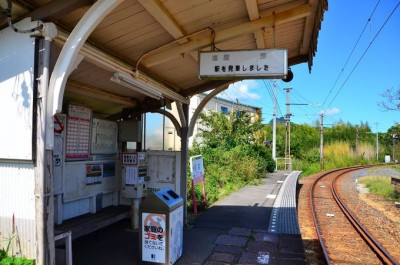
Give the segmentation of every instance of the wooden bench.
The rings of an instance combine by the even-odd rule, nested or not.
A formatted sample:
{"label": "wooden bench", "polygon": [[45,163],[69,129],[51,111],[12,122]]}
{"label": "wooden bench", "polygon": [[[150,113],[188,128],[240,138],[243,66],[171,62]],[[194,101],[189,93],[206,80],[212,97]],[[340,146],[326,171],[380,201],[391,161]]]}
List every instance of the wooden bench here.
{"label": "wooden bench", "polygon": [[71,233],[72,241],[78,238],[91,233],[120,221],[131,216],[131,211],[130,206],[121,206],[112,206],[105,208],[94,214],[87,214],[64,221],[63,224],[55,226],[55,231],[61,234],[62,233],[70,231]]}

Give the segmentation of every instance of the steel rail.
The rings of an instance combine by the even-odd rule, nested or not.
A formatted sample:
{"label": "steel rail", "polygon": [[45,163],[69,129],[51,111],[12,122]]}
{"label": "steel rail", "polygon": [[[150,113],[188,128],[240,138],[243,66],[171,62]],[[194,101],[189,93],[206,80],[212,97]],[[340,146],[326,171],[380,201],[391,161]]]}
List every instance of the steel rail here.
{"label": "steel rail", "polygon": [[369,245],[372,251],[377,255],[380,260],[386,264],[391,264],[400,265],[400,263],[392,256],[390,254],[374,237],[356,217],[345,204],[338,194],[337,187],[338,180],[344,173],[335,177],[331,184],[332,193],[335,200],[342,211],[353,226],[361,236],[365,242]]}
{"label": "steel rail", "polygon": [[333,187],[338,179],[345,174],[356,170],[370,167],[372,166],[356,166],[354,167],[344,168],[332,170],[324,173],[320,176],[314,181],[310,190],[310,201],[314,224],[324,257],[326,264],[331,265],[325,241],[322,236],[321,230],[318,223],[316,211],[313,194],[318,182],[323,178],[333,173],[341,171],[333,180],[331,186],[331,191],[334,198],[339,207],[347,218],[363,239],[370,247],[372,251],[376,254],[381,261],[387,264],[391,264],[400,265],[383,247],[363,226],[352,213],[351,213],[338,194],[337,190]]}

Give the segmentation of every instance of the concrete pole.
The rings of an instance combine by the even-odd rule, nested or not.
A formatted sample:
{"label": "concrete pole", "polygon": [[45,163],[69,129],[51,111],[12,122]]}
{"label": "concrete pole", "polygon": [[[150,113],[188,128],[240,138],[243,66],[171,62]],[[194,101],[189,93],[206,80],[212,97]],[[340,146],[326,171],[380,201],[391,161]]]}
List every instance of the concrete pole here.
{"label": "concrete pole", "polygon": [[355,145],[355,151],[356,159],[358,159],[358,147],[359,133],[359,129],[357,125],[356,130]]}
{"label": "concrete pole", "polygon": [[277,109],[276,94],[276,80],[273,80],[273,105],[274,103],[273,110],[273,131],[272,148],[272,157],[275,162],[277,162],[276,159],[276,113]]}
{"label": "concrete pole", "polygon": [[324,167],[323,158],[323,114],[319,115],[321,116],[320,127],[320,168],[322,171]]}
{"label": "concrete pole", "polygon": [[395,154],[395,142],[396,136],[395,134],[391,135],[393,136],[392,143],[392,155],[393,163],[396,163]]}
{"label": "concrete pole", "polygon": [[376,137],[376,161],[379,161],[379,141],[378,132],[377,130]]}
{"label": "concrete pole", "polygon": [[[285,170],[291,170],[291,156],[290,151],[291,153],[290,142],[290,119],[291,115],[290,110],[290,92],[291,88],[287,88],[283,89],[286,90],[286,108],[287,112],[286,117],[286,137],[285,154]],[[287,168],[286,166],[287,164],[288,166]]]}

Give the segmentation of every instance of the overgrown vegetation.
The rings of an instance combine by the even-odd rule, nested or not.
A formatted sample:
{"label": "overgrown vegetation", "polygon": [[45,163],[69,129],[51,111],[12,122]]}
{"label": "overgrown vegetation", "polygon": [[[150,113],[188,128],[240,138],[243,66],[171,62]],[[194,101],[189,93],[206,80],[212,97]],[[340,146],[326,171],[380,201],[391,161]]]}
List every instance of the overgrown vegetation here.
{"label": "overgrown vegetation", "polygon": [[[291,144],[297,147],[291,152],[292,164],[292,169],[302,171],[302,177],[310,175],[322,170],[326,170],[356,165],[361,165],[379,163],[384,163],[385,155],[390,155],[393,162],[392,154],[395,153],[395,160],[400,151],[400,146],[397,142],[397,137],[393,140],[393,135],[400,135],[400,126],[397,124],[389,129],[387,133],[378,133],[378,139],[376,133],[372,133],[368,123],[364,123],[354,126],[350,124],[339,123],[331,127],[324,128],[324,144],[322,166],[320,160],[320,146],[319,124],[315,127],[304,125],[291,124]],[[285,125],[279,124],[277,130],[277,145],[285,146]],[[278,157],[284,157],[284,153],[281,148],[277,147]],[[269,133],[271,129],[268,124],[265,128]],[[378,160],[377,157],[377,138],[378,140]],[[304,131],[308,133],[304,137]]]}
{"label": "overgrown vegetation", "polygon": [[[272,140],[272,124],[263,124],[258,120],[254,121],[249,113],[237,111],[226,115],[221,113],[212,112],[201,115],[200,128],[204,128],[196,139],[193,147],[189,152],[190,156],[203,154],[205,168],[207,197],[208,203],[211,204],[238,189],[250,183],[258,183],[269,172],[274,172],[275,164],[271,157],[272,151],[270,144]],[[330,127],[324,128],[323,159],[321,164],[320,157],[320,127],[317,121],[315,126],[291,124],[290,155],[292,162],[292,170],[298,170],[302,171],[301,177],[311,175],[320,171],[351,166],[378,163],[384,163],[385,156],[395,154],[395,160],[400,152],[400,146],[397,142],[400,134],[400,126],[397,124],[389,129],[387,133],[372,133],[368,123],[362,123],[356,126],[340,122]],[[276,132],[276,158],[285,158],[286,127],[284,122],[278,122]],[[203,201],[201,189],[201,185],[196,185],[196,196],[199,202]],[[189,208],[191,203],[191,195],[188,195]],[[377,150],[377,138],[379,142],[379,149]],[[278,167],[278,171],[283,169]]]}
{"label": "overgrown vegetation", "polygon": [[[190,152],[191,156],[202,154],[203,157],[206,176],[207,203],[211,204],[246,185],[260,183],[261,178],[265,177],[267,172],[273,172],[275,168],[275,163],[272,159],[270,149],[264,145],[260,136],[262,127],[261,121],[253,119],[249,113],[240,111],[236,111],[229,114],[210,112],[206,114],[201,114],[200,131]],[[199,202],[203,201],[201,189],[201,185],[197,185],[195,191]],[[189,207],[192,205],[191,196],[188,196]]]}
{"label": "overgrown vegetation", "polygon": [[368,188],[370,192],[377,195],[382,196],[387,199],[395,201],[396,200],[400,199],[400,195],[391,184],[391,178],[386,176],[366,176],[366,177],[359,178],[358,183],[363,184]]}

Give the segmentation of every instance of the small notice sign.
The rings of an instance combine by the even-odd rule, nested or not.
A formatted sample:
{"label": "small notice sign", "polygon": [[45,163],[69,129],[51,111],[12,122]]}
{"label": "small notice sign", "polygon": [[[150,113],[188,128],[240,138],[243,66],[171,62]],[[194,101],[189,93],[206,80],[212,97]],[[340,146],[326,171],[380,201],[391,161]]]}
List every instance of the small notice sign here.
{"label": "small notice sign", "polygon": [[190,167],[191,171],[192,187],[192,194],[193,204],[194,214],[197,215],[197,204],[194,187],[197,183],[202,182],[202,188],[204,201],[204,205],[208,204],[207,203],[206,195],[206,191],[204,177],[205,174],[204,169],[203,159],[202,155],[196,155],[198,156],[194,156],[190,157]]}
{"label": "small notice sign", "polygon": [[165,240],[166,232],[166,214],[158,214],[142,212],[142,218],[143,221],[142,226],[142,259],[143,261],[159,263],[165,263],[166,257],[166,244]]}
{"label": "small notice sign", "polygon": [[190,157],[191,177],[193,181],[195,185],[204,179],[204,172],[203,157],[200,155],[196,156]]}

